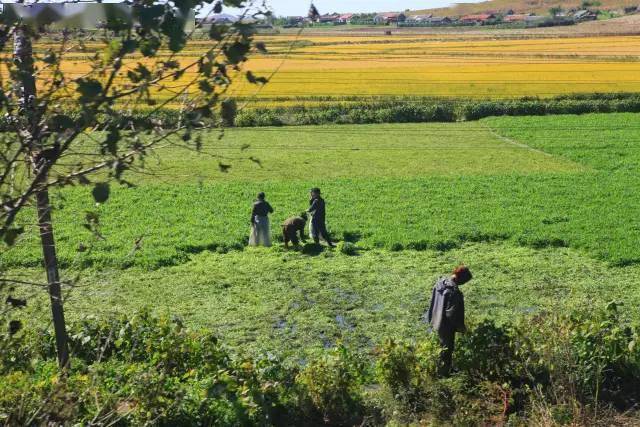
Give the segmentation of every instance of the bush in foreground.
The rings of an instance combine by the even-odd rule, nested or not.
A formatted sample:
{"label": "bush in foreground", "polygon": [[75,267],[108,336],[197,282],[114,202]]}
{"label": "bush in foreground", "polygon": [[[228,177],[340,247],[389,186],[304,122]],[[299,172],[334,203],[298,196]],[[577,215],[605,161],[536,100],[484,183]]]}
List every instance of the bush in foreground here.
{"label": "bush in foreground", "polygon": [[457,425],[532,424],[574,424],[607,423],[607,417],[629,417],[630,423],[639,421],[630,413],[640,402],[640,351],[637,327],[627,322],[615,303],[605,308],[588,314],[539,316],[500,326],[486,320],[472,327],[469,333],[461,338],[455,355],[456,374],[446,380],[435,376],[440,349],[434,339],[416,343],[388,340],[370,354],[357,353],[342,346],[326,351],[303,366],[286,364],[274,357],[251,359],[235,356],[207,331],[190,331],[177,319],[157,318],[145,312],[133,317],[106,320],[90,319],[72,325],[70,332],[73,352],[72,369],[63,377],[56,369],[53,339],[48,333],[27,327],[15,335],[0,337],[0,422],[9,425],[70,424],[117,425],[348,425],[398,423],[444,423]]}

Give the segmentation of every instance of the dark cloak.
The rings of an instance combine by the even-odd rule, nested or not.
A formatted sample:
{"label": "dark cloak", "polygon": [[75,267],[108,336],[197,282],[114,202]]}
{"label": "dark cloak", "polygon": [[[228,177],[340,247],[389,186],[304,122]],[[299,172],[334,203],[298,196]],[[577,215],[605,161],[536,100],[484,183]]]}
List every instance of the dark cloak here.
{"label": "dark cloak", "polygon": [[437,282],[433,289],[430,306],[427,315],[427,319],[435,331],[442,332],[442,331],[465,332],[464,318],[465,314],[464,303],[464,297],[457,284],[450,278],[440,278]]}

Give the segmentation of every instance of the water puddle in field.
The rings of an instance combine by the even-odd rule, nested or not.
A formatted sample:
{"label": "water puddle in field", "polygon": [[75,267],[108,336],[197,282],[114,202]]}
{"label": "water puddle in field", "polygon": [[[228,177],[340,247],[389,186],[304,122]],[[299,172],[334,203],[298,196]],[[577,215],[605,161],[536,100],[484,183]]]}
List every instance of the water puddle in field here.
{"label": "water puddle in field", "polygon": [[292,302],[289,307],[289,310],[293,310],[294,311],[299,309],[300,308],[300,304],[297,302]]}
{"label": "water puddle in field", "polygon": [[294,334],[296,333],[297,327],[295,323],[289,323],[286,319],[282,318],[279,318],[275,323],[273,327],[275,329],[279,331],[281,331],[285,333]]}
{"label": "water puddle in field", "polygon": [[348,321],[343,315],[337,315],[335,319],[337,323],[340,328],[345,330],[352,331],[355,329],[355,326]]}
{"label": "water puddle in field", "polygon": [[286,320],[282,319],[278,319],[280,320],[277,320],[274,326],[274,328],[281,330],[285,329],[287,325],[287,324]]}
{"label": "water puddle in field", "polygon": [[329,349],[333,347],[334,346],[331,340],[328,339],[325,334],[324,331],[321,331],[320,334],[320,338],[322,341],[324,349]]}
{"label": "water puddle in field", "polygon": [[290,301],[288,311],[297,311],[302,309],[304,310],[312,308],[317,304],[317,301],[310,295],[309,291],[303,288],[296,286],[291,289],[296,292],[297,296],[295,301]]}
{"label": "water puddle in field", "polygon": [[523,307],[518,310],[521,312],[527,314],[531,314],[535,313],[540,310],[536,307]]}
{"label": "water puddle in field", "polygon": [[337,297],[336,303],[340,305],[345,307],[346,310],[352,310],[362,303],[362,299],[361,299],[360,295],[354,292],[344,290],[339,288],[335,288],[334,291]]}

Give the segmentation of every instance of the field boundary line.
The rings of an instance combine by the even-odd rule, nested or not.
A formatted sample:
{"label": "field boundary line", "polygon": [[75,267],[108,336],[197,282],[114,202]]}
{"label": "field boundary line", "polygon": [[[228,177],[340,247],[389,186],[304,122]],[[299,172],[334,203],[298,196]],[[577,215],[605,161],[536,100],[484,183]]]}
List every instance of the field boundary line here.
{"label": "field boundary line", "polygon": [[551,154],[542,150],[534,148],[526,144],[522,143],[510,138],[500,134],[493,129],[489,126],[485,124],[482,125],[489,131],[489,133],[493,136],[506,143],[525,149],[553,158],[554,156]]}

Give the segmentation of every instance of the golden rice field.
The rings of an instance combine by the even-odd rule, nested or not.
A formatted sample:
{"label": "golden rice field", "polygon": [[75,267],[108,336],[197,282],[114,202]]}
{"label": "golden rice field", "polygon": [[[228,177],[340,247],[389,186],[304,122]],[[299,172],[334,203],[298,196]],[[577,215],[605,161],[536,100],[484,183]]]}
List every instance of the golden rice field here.
{"label": "golden rice field", "polygon": [[[606,37],[513,40],[461,39],[453,40],[440,36],[431,38],[419,37],[385,38],[375,37],[309,38],[304,46],[294,47],[287,56],[284,46],[279,42],[272,57],[253,58],[249,65],[251,69],[264,74],[281,65],[279,72],[261,92],[259,96],[268,97],[387,95],[466,97],[493,97],[549,96],[571,93],[594,92],[623,92],[640,90],[640,37]],[[251,88],[242,84],[236,90],[240,95],[251,94]],[[274,37],[272,41],[282,42],[281,38]]]}
{"label": "golden rice field", "polygon": [[[269,54],[253,54],[246,67],[260,75],[273,76],[269,84],[261,89],[240,78],[229,90],[232,97],[255,98],[257,105],[285,105],[300,102],[318,102],[317,98],[388,96],[484,98],[504,98],[530,96],[548,97],[562,94],[604,92],[640,92],[640,36],[602,36],[563,38],[498,38],[491,35],[440,34],[426,35],[316,35],[303,33],[290,35],[260,36],[269,49]],[[63,67],[69,76],[80,76],[90,71],[88,60],[90,52],[71,51]],[[177,57],[184,65],[211,47],[208,41],[196,41]],[[161,91],[166,99],[195,77],[188,72],[181,80],[167,84]],[[122,70],[135,66],[139,59],[132,59]],[[95,42],[88,50],[100,48]]]}

